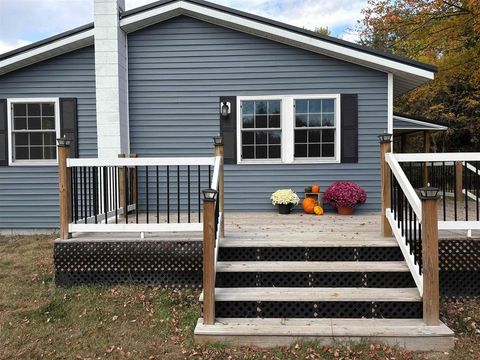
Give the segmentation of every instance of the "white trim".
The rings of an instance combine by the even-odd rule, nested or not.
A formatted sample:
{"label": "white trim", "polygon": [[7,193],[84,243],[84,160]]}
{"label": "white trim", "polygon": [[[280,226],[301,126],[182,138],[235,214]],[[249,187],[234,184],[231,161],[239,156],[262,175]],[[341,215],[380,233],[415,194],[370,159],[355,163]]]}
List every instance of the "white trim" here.
{"label": "white trim", "polygon": [[114,233],[125,232],[129,233],[136,232],[140,233],[141,232],[199,232],[203,231],[203,223],[165,223],[161,224],[69,224],[69,232],[92,232],[96,233],[100,232],[105,233]]}
{"label": "white trim", "polygon": [[[237,130],[237,164],[324,164],[341,163],[341,103],[340,105],[341,98],[340,94],[297,94],[295,95],[269,95],[237,96],[237,122],[236,126]],[[298,99],[335,99],[335,158],[294,158],[294,146],[295,116],[294,101]],[[251,101],[252,100],[281,100],[281,117],[280,121],[281,129],[281,159],[242,159],[242,136],[241,101]]]}
{"label": "white trim", "polygon": [[480,221],[438,221],[438,229],[441,230],[480,230]]}
{"label": "white trim", "polygon": [[107,159],[89,158],[76,159],[71,158],[67,159],[67,167],[105,166],[158,166],[183,165],[187,166],[202,165],[215,165],[216,157],[192,157],[188,158],[182,157],[177,158],[112,158]]}
{"label": "white trim", "polygon": [[58,147],[56,150],[56,160],[13,160],[13,143],[12,134],[13,128],[12,109],[12,105],[16,103],[55,103],[55,126],[56,138],[60,138],[61,134],[60,123],[60,113],[59,98],[46,97],[44,98],[34,97],[36,98],[7,98],[7,121],[8,143],[8,160],[9,166],[58,166]]}
{"label": "white trim", "polygon": [[480,169],[476,170],[478,169],[474,167],[474,166],[469,163],[467,163],[463,162],[463,165],[466,166],[467,169],[477,174],[478,175],[480,175]]}
{"label": "white trim", "polygon": [[414,211],[420,223],[422,221],[422,217],[421,202],[418,196],[410,182],[406,176],[403,170],[397,161],[396,156],[392,153],[386,153],[385,156],[386,160],[389,165],[391,170],[402,189]]}
{"label": "white trim", "polygon": [[423,121],[413,119],[400,116],[393,115],[393,120],[401,121],[406,122],[417,125],[423,126],[423,128],[411,128],[393,127],[394,130],[448,130],[448,127],[446,126],[430,123]]}
{"label": "white trim", "polygon": [[[94,29],[90,29],[66,37],[55,41],[12,56],[0,61],[0,75],[21,67],[27,66],[36,62],[42,61],[48,58],[56,56],[60,54],[80,48],[92,45],[94,42]],[[58,50],[63,47],[68,48],[64,51]],[[16,64],[23,62],[23,65]]]}
{"label": "white trim", "polygon": [[[388,73],[387,78],[387,133],[392,134],[394,129],[393,124],[393,106],[394,100],[393,79],[393,75],[392,73]],[[391,145],[391,152],[393,152],[393,149],[394,143],[392,140]]]}
{"label": "white trim", "polygon": [[182,1],[173,3],[147,10],[121,19],[120,26],[127,32],[134,31],[160,21],[182,14],[188,15],[215,23],[216,21],[224,26],[229,26],[236,29],[253,32],[258,35],[299,47],[303,47],[312,48],[318,51],[332,56],[336,55],[343,60],[360,63],[364,66],[369,66],[385,72],[389,69],[415,75],[430,80],[434,78],[434,72],[375,55],[309,36],[250,19],[245,18],[234,14],[230,14],[203,6]]}
{"label": "white trim", "polygon": [[414,259],[406,245],[406,240],[404,236],[402,236],[396,220],[394,219],[394,215],[390,208],[386,208],[386,217],[388,220],[394,236],[397,241],[410,271],[419,291],[421,297],[423,294],[423,275],[419,275],[419,268],[418,264],[415,264]]}
{"label": "white trim", "polygon": [[215,159],[214,168],[211,185],[210,184],[211,189],[217,190],[218,192],[219,180],[220,170],[221,156],[217,156]]}
{"label": "white trim", "polygon": [[392,156],[399,162],[436,162],[459,161],[480,161],[480,152],[474,153],[469,153],[467,152],[463,153],[458,153],[396,153]]}

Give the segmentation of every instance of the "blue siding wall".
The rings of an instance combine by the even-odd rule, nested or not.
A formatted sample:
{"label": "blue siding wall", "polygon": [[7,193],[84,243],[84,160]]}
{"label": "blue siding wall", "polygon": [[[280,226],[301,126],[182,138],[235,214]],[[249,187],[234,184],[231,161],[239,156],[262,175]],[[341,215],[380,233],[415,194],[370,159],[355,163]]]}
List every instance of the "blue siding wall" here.
{"label": "blue siding wall", "polygon": [[[76,97],[78,101],[78,140],[80,157],[93,157],[97,156],[95,108],[95,88],[94,55],[93,46],[74,51],[5,75],[0,76],[0,98],[37,97]],[[58,179],[56,167],[34,166],[12,166],[8,167],[0,167],[0,228],[58,228]]]}
{"label": "blue siding wall", "polygon": [[387,129],[387,75],[373,70],[200,21],[187,17],[179,17],[135,32],[128,35],[129,64],[130,138],[132,151],[141,156],[210,156],[213,150],[212,137],[219,132],[218,100],[221,95],[265,95],[357,93],[359,100],[359,164],[257,165],[226,165],[226,210],[263,210],[272,209],[269,199],[270,194],[278,188],[291,187],[302,193],[305,186],[317,182],[324,189],[336,180],[354,180],[366,189],[369,197],[364,209],[377,211],[380,207],[379,147],[376,135]]}

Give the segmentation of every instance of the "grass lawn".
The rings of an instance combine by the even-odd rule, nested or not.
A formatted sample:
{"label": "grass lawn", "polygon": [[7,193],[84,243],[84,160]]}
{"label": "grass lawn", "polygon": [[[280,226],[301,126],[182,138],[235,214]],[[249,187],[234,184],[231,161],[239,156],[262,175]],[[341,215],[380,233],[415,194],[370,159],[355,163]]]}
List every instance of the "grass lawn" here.
{"label": "grass lawn", "polygon": [[456,347],[448,354],[424,354],[412,353],[399,349],[365,343],[354,345],[323,347],[310,343],[297,344],[291,347],[266,350],[250,348],[230,348],[219,346],[198,347],[193,342],[193,329],[199,314],[198,292],[166,290],[156,288],[137,286],[100,287],[95,286],[67,289],[55,287],[52,260],[53,238],[49,237],[30,236],[26,237],[0,237],[0,359],[28,359],[33,358],[60,359],[101,359],[105,358],[160,359],[411,359],[480,359],[480,330],[476,330],[480,319],[479,302],[449,303],[443,305],[444,321],[456,331],[458,338]]}

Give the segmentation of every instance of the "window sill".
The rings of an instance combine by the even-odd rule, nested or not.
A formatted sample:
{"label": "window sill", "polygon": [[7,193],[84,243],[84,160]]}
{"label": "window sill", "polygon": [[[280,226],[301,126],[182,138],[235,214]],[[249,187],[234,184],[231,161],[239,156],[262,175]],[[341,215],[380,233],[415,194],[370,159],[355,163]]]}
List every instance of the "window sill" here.
{"label": "window sill", "polygon": [[327,158],[323,159],[319,158],[311,159],[313,158],[296,158],[298,159],[294,159],[294,161],[290,163],[293,164],[336,164],[341,163],[340,159],[332,158]]}
{"label": "window sill", "polygon": [[32,161],[26,160],[28,161],[15,161],[10,163],[9,166],[58,166],[58,162],[56,160],[54,161]]}
{"label": "window sill", "polygon": [[253,160],[241,160],[236,163],[239,165],[253,165],[272,164],[284,164],[281,159],[272,160],[266,159],[257,159]]}

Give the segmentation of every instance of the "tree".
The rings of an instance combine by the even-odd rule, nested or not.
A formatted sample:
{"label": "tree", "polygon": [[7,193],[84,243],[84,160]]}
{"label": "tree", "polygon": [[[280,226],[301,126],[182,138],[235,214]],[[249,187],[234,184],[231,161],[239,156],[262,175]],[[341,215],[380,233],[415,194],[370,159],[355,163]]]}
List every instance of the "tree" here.
{"label": "tree", "polygon": [[480,150],[480,0],[369,0],[367,7],[363,11],[363,19],[359,22],[360,42],[365,45],[432,64],[437,66],[439,70],[434,81],[429,82],[421,87],[406,94],[396,101],[395,106],[396,110],[414,115],[420,115],[448,123],[450,128],[447,135],[446,150]]}
{"label": "tree", "polygon": [[318,34],[330,36],[331,34],[331,32],[328,27],[317,27],[316,29],[315,27],[315,32],[320,33]]}

